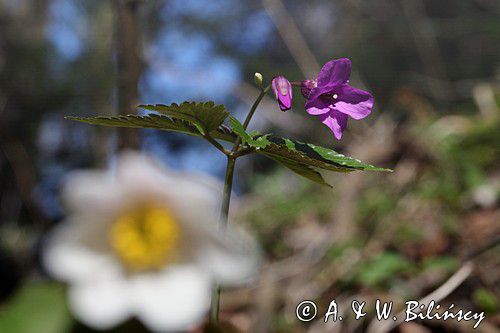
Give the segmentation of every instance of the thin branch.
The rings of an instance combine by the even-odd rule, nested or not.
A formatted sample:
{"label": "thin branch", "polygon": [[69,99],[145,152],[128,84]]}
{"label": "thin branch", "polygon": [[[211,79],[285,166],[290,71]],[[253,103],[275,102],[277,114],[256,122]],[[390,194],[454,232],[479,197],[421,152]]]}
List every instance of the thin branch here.
{"label": "thin branch", "polygon": [[[138,103],[138,83],[142,68],[140,50],[140,36],[138,8],[140,1],[134,0],[113,0],[115,15],[115,41],[117,65],[117,93],[118,97],[117,110],[117,114],[123,115],[135,113],[135,107]],[[139,144],[138,133],[133,129],[118,129],[119,137],[118,148],[137,148]]]}
{"label": "thin branch", "polygon": [[445,65],[440,53],[439,46],[433,26],[432,22],[426,14],[424,4],[421,0],[401,0],[401,4],[415,43],[418,52],[423,63],[427,78],[427,83],[431,94],[438,100],[445,101],[453,98],[454,92],[449,80],[447,80]]}
{"label": "thin branch", "polygon": [[[447,281],[434,291],[429,294],[418,301],[421,304],[428,304],[432,301],[438,302],[442,300],[450,294],[457,288],[470,276],[473,271],[474,265],[471,261],[466,261],[459,270],[450,277]],[[403,310],[396,315],[398,321],[378,321],[375,317],[371,322],[367,330],[368,333],[377,333],[388,332],[403,322],[405,317],[405,311]],[[418,309],[413,312],[419,312],[422,310]]]}
{"label": "thin branch", "polygon": [[262,4],[277,28],[283,40],[305,77],[314,77],[319,71],[320,67],[315,57],[311,51],[306,41],[295,22],[281,0],[262,0]]}
{"label": "thin branch", "polygon": [[[251,108],[244,121],[243,127],[245,131],[246,130],[256,110],[263,98],[264,98],[271,87],[269,84],[268,86],[262,89],[260,89],[260,93],[259,95],[253,104]],[[232,149],[231,154],[234,156],[239,156],[239,149],[241,145],[242,142],[241,137],[238,137],[235,144]]]}
{"label": "thin branch", "polygon": [[[485,252],[497,247],[500,243],[500,237],[494,237],[491,241],[480,248],[470,252],[466,255],[467,260],[458,271],[451,276],[447,281],[434,291],[418,301],[421,304],[428,304],[432,301],[438,302],[444,299],[463,283],[472,273],[474,268],[473,260]],[[399,325],[404,321],[405,311],[401,311],[396,316],[398,321],[387,321],[381,322],[374,318],[368,327],[367,333],[378,333],[387,332]],[[413,311],[416,312],[421,312],[420,308]]]}
{"label": "thin branch", "polygon": [[271,86],[270,85],[263,89],[262,88],[258,97],[253,104],[244,122],[243,127],[246,130],[258,106],[269,90]]}
{"label": "thin branch", "polygon": [[241,149],[233,155],[235,156],[233,157],[240,157],[248,155],[254,152],[255,152],[255,148],[251,147],[246,147],[242,149]]}
{"label": "thin branch", "polygon": [[225,148],[208,133],[206,133],[203,137],[209,142],[216,148],[220,151],[226,155],[229,155],[230,152]]}
{"label": "thin branch", "polygon": [[[224,185],[222,202],[220,216],[220,224],[221,232],[225,231],[227,227],[232,187],[236,157],[227,154],[227,165]],[[215,324],[219,321],[220,301],[220,295],[221,293],[220,286],[215,285],[212,294],[210,313],[210,322]]]}

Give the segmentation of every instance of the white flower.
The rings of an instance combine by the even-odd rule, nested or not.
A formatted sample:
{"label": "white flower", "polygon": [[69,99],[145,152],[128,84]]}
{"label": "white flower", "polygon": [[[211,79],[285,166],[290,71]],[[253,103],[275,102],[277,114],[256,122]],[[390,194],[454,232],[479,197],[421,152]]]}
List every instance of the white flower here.
{"label": "white flower", "polygon": [[119,158],[115,170],[106,172],[88,171],[74,174],[64,187],[63,194],[68,210],[68,221],[55,229],[49,238],[43,254],[43,262],[48,271],[57,278],[70,283],[69,300],[71,309],[77,318],[93,328],[102,329],[110,328],[132,316],[138,317],[152,331],[179,331],[193,328],[203,320],[209,308],[211,291],[214,282],[231,285],[245,282],[257,273],[258,259],[253,242],[240,234],[226,232],[223,237],[219,230],[218,214],[220,186],[211,180],[183,173],[167,171],[150,159],[136,153],[126,153]]}

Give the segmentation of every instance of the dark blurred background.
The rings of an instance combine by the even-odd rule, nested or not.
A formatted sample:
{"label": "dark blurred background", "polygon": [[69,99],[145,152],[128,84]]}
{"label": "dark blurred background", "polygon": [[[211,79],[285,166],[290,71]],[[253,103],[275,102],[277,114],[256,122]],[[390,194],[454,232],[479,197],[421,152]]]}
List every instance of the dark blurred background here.
{"label": "dark blurred background", "polygon": [[[500,270],[498,239],[500,232],[500,108],[500,2],[496,0],[387,0],[373,1],[351,0],[217,0],[115,1],[89,0],[0,0],[0,329],[1,333],[89,331],[69,317],[64,302],[63,287],[46,280],[37,260],[45,232],[65,216],[57,193],[66,173],[77,168],[105,166],[119,147],[138,147],[152,153],[174,168],[199,171],[221,177],[225,166],[224,157],[203,142],[180,135],[146,130],[121,133],[64,120],[65,115],[91,116],[138,112],[132,105],[208,100],[223,104],[236,116],[242,117],[258,93],[252,83],[253,72],[261,72],[268,83],[274,75],[283,74],[293,82],[314,77],[326,60],[347,56],[353,63],[352,85],[373,92],[376,105],[371,116],[361,122],[351,121],[341,142],[337,142],[327,128],[304,112],[304,98],[295,90],[293,109],[283,114],[271,98],[264,101],[250,127],[329,147],[371,163],[396,170],[391,174],[338,174],[333,191],[299,178],[266,159],[253,157],[238,160],[235,192],[242,198],[233,214],[257,234],[265,250],[266,262],[259,285],[225,293],[222,318],[236,329],[247,332],[378,332],[370,317],[359,322],[349,318],[334,328],[318,323],[301,324],[294,316],[295,306],[303,299],[314,299],[325,308],[332,299],[348,302],[353,299],[389,299],[399,303],[427,295],[472,260],[473,270],[441,301],[488,314],[477,332],[499,332]],[[466,322],[419,321],[399,325],[393,332],[470,332],[472,327]],[[139,331],[143,328],[133,323],[123,331]]]}

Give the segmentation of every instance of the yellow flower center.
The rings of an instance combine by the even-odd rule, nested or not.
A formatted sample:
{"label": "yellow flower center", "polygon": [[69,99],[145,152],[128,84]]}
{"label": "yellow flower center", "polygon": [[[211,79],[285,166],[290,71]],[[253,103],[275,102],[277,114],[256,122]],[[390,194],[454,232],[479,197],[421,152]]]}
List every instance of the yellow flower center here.
{"label": "yellow flower center", "polygon": [[177,223],[174,215],[167,209],[163,207],[153,205],[149,205],[125,213],[117,218],[111,229],[110,236],[110,243],[116,254],[128,270],[133,272],[158,269],[175,260],[181,235],[181,231]]}

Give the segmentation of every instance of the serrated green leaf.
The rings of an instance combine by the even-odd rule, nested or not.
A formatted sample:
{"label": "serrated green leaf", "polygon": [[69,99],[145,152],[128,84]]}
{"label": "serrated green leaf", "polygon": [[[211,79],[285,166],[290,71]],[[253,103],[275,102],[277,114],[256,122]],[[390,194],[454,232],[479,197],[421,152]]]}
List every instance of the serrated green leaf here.
{"label": "serrated green leaf", "polygon": [[338,153],[330,149],[289,139],[281,138],[268,135],[265,139],[270,143],[262,149],[256,151],[278,162],[298,174],[316,182],[325,185],[331,186],[325,179],[323,174],[328,171],[339,172],[349,172],[357,170],[378,171],[392,171],[389,169],[379,168],[369,164],[365,164],[358,160]]}
{"label": "serrated green leaf", "polygon": [[252,134],[247,133],[239,120],[229,115],[229,121],[233,131],[241,138],[243,144],[247,144],[248,146],[260,149],[266,147],[271,143],[267,139],[267,135],[261,135],[257,132],[252,132]]}
{"label": "serrated green leaf", "polygon": [[68,332],[73,320],[66,306],[65,295],[63,286],[55,283],[32,282],[25,285],[14,296],[10,301],[3,305],[0,311],[0,332],[31,333],[39,333],[37,332],[51,333]]}
{"label": "serrated green leaf", "polygon": [[285,159],[274,156],[276,157],[271,157],[271,158],[299,175],[304,177],[314,182],[331,187],[331,185],[326,182],[323,178],[321,174],[312,168],[304,164],[300,163],[296,163],[290,160]]}
{"label": "serrated green leaf", "polygon": [[[118,127],[147,128],[178,132],[203,137],[207,132],[214,138],[234,143],[239,136],[243,144],[255,148],[256,152],[272,159],[298,174],[320,184],[331,186],[324,177],[325,172],[349,172],[357,170],[378,171],[392,171],[388,169],[379,168],[369,164],[365,164],[358,160],[338,153],[331,149],[297,141],[273,136],[268,134],[262,135],[257,132],[248,133],[236,118],[229,116],[222,105],[216,105],[212,102],[199,103],[191,102],[185,102],[180,105],[175,104],[167,105],[140,105],[141,108],[161,113],[161,114],[114,116],[106,117],[102,116],[86,118],[80,117],[67,117],[65,118],[91,124]],[[228,116],[231,128],[226,127],[223,123]]]}
{"label": "serrated green leaf", "polygon": [[252,141],[252,145],[257,148],[265,148],[272,143],[267,139],[268,135],[259,135],[258,137],[254,137],[254,140]]}
{"label": "serrated green leaf", "polygon": [[219,127],[229,115],[229,113],[225,109],[224,105],[215,105],[215,103],[210,101],[211,102],[184,102],[179,105],[174,103],[168,106],[160,104],[154,105],[140,105],[139,107],[143,109],[160,113],[175,119],[183,120],[195,126],[199,131],[203,135],[212,131]]}
{"label": "serrated green leaf", "polygon": [[338,172],[349,172],[357,170],[384,171],[391,171],[388,169],[379,168],[369,164],[364,164],[359,160],[342,155],[330,149],[289,139],[281,138],[270,135],[261,135],[257,132],[247,133],[238,119],[229,116],[229,121],[233,131],[240,137],[243,143],[255,148],[258,153],[266,156],[276,161],[296,173],[315,182],[319,183],[323,185],[331,186],[324,177],[325,172],[331,171]]}
{"label": "serrated green leaf", "polygon": [[234,117],[230,116],[229,117],[229,122],[233,131],[241,138],[243,144],[246,144],[253,139],[252,138],[245,130],[243,126],[239,120]]}
{"label": "serrated green leaf", "polygon": [[[143,128],[178,132],[201,137],[202,134],[197,127],[185,121],[171,118],[164,115],[150,114],[145,116],[137,115],[111,116],[85,117],[64,117],[67,119],[83,122],[89,124],[116,127]],[[230,142],[234,142],[237,137],[229,128],[221,124],[219,127],[211,131],[210,133],[212,137]]]}

